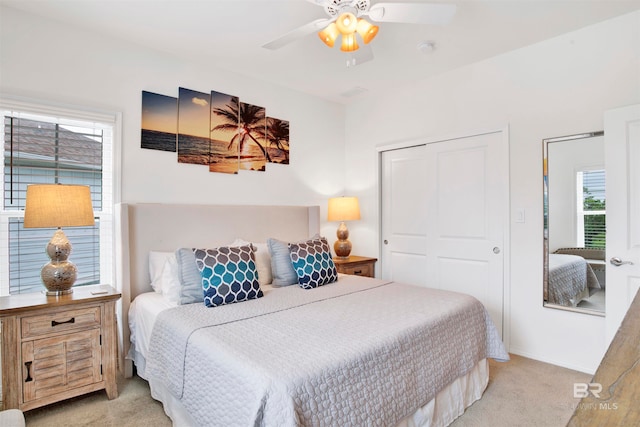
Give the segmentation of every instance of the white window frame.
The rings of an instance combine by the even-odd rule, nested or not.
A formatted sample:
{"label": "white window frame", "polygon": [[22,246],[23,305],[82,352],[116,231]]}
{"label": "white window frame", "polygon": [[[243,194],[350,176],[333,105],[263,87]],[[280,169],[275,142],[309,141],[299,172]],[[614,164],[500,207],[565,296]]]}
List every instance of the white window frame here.
{"label": "white window frame", "polygon": [[[102,210],[94,212],[100,223],[100,276],[102,284],[110,284],[116,288],[115,279],[115,247],[116,243],[115,228],[115,204],[120,201],[120,162],[121,140],[122,116],[121,112],[109,112],[85,107],[66,105],[6,95],[0,95],[0,110],[3,115],[13,111],[22,114],[32,114],[36,116],[45,116],[68,120],[76,120],[104,124],[112,127],[112,140],[110,146],[103,147],[103,160],[102,183],[103,193]],[[1,202],[0,207],[0,296],[8,296],[10,288],[8,230],[10,218],[19,218],[24,217],[24,211],[6,210]],[[4,159],[4,130],[0,136],[0,155]],[[0,185],[4,190],[4,172],[0,177]]]}

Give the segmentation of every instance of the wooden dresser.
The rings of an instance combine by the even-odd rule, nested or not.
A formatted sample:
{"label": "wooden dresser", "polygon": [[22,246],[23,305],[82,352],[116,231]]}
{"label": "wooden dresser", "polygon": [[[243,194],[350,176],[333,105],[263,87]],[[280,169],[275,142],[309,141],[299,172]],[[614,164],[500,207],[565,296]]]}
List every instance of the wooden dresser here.
{"label": "wooden dresser", "polygon": [[105,388],[108,399],[116,398],[118,393],[116,383],[117,361],[117,330],[115,312],[115,304],[121,295],[109,285],[75,286],[71,294],[59,296],[47,296],[41,292],[0,297],[0,318],[2,329],[2,375],[3,409],[17,408],[24,411]]}
{"label": "wooden dresser", "polygon": [[375,264],[377,260],[376,258],[372,258],[357,256],[350,256],[347,258],[339,258],[337,257],[333,259],[336,268],[339,273],[369,277],[375,277]]}

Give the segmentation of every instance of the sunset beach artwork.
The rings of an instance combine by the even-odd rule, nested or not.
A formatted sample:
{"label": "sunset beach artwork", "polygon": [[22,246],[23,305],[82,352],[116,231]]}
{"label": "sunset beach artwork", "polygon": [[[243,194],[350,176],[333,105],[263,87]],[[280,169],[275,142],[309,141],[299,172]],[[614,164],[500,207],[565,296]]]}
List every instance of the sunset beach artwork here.
{"label": "sunset beach artwork", "polygon": [[267,149],[270,159],[270,163],[289,164],[289,122],[284,120],[270,117],[267,117],[266,122],[267,126],[266,127]]}
{"label": "sunset beach artwork", "polygon": [[240,156],[239,168],[245,170],[264,171],[266,168],[266,163],[271,160],[269,154],[266,148],[267,144],[266,139],[266,112],[265,108],[246,103],[239,103],[239,111],[240,125],[238,131],[238,140]]}
{"label": "sunset beach artwork", "polygon": [[172,152],[176,152],[178,108],[177,98],[150,92],[142,91],[141,139],[141,148],[158,150]]}
{"label": "sunset beach artwork", "polygon": [[177,142],[178,162],[194,164],[209,165],[210,135],[210,94],[195,91],[183,88],[179,88],[178,107],[178,135]]}
{"label": "sunset beach artwork", "polygon": [[209,172],[238,173],[239,167],[239,145],[237,144],[239,123],[239,113],[238,109],[239,99],[240,98],[215,91],[211,91],[210,141],[209,164]]}
{"label": "sunset beach artwork", "polygon": [[290,161],[290,142],[289,121],[266,116],[266,108],[240,101],[239,97],[212,90],[206,93],[180,87],[177,98],[146,91],[142,91],[141,133],[141,148],[151,149],[177,153],[178,163],[205,165],[209,171],[230,174],[238,174],[240,170],[265,171],[268,163],[288,165]]}

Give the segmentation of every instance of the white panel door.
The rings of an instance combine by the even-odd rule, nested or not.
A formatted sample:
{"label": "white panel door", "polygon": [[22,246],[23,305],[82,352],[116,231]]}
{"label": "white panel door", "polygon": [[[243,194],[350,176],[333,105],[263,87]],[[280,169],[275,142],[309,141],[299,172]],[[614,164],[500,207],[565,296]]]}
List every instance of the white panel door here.
{"label": "white panel door", "polygon": [[[605,144],[607,241],[606,248],[608,263],[606,269],[606,309],[607,343],[612,340],[620,325],[634,296],[640,287],[640,105],[605,111]],[[616,257],[620,262],[614,262]]]}
{"label": "white panel door", "polygon": [[426,248],[427,216],[427,198],[424,191],[427,175],[425,152],[425,145],[383,152],[381,161],[382,191],[382,239],[381,274],[383,279],[405,283],[426,286]]}
{"label": "white panel door", "polygon": [[504,226],[508,189],[501,159],[503,133],[496,132],[427,145],[428,173],[426,192],[429,196],[428,204],[427,261],[428,283],[437,288],[470,294],[478,299],[485,305],[498,329],[502,331],[503,311]]}
{"label": "white panel door", "polygon": [[508,172],[503,131],[424,144],[382,153],[382,212],[382,234],[381,270],[383,278],[469,294],[480,300],[488,310],[499,331],[502,331],[503,317],[505,226],[508,209]]}

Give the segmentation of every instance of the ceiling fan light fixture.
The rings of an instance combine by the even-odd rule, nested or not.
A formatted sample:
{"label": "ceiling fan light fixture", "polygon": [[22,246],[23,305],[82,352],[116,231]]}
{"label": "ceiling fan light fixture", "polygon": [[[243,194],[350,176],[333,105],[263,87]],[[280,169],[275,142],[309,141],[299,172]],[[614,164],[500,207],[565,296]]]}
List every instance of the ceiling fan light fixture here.
{"label": "ceiling fan light fixture", "polygon": [[359,18],[356,30],[361,37],[365,44],[367,44],[374,39],[378,32],[379,27],[370,23],[364,19]]}
{"label": "ceiling fan light fixture", "polygon": [[356,38],[355,33],[351,33],[353,34],[344,34],[342,35],[342,39],[341,50],[345,52],[351,52],[356,51],[359,47]]}
{"label": "ceiling fan light fixture", "polygon": [[356,30],[358,24],[358,20],[354,14],[349,12],[345,12],[340,15],[335,22],[338,30],[343,36],[350,34],[353,34]]}
{"label": "ceiling fan light fixture", "polygon": [[335,42],[340,34],[336,25],[334,21],[318,33],[318,35],[320,38],[327,46],[332,47],[334,46]]}

